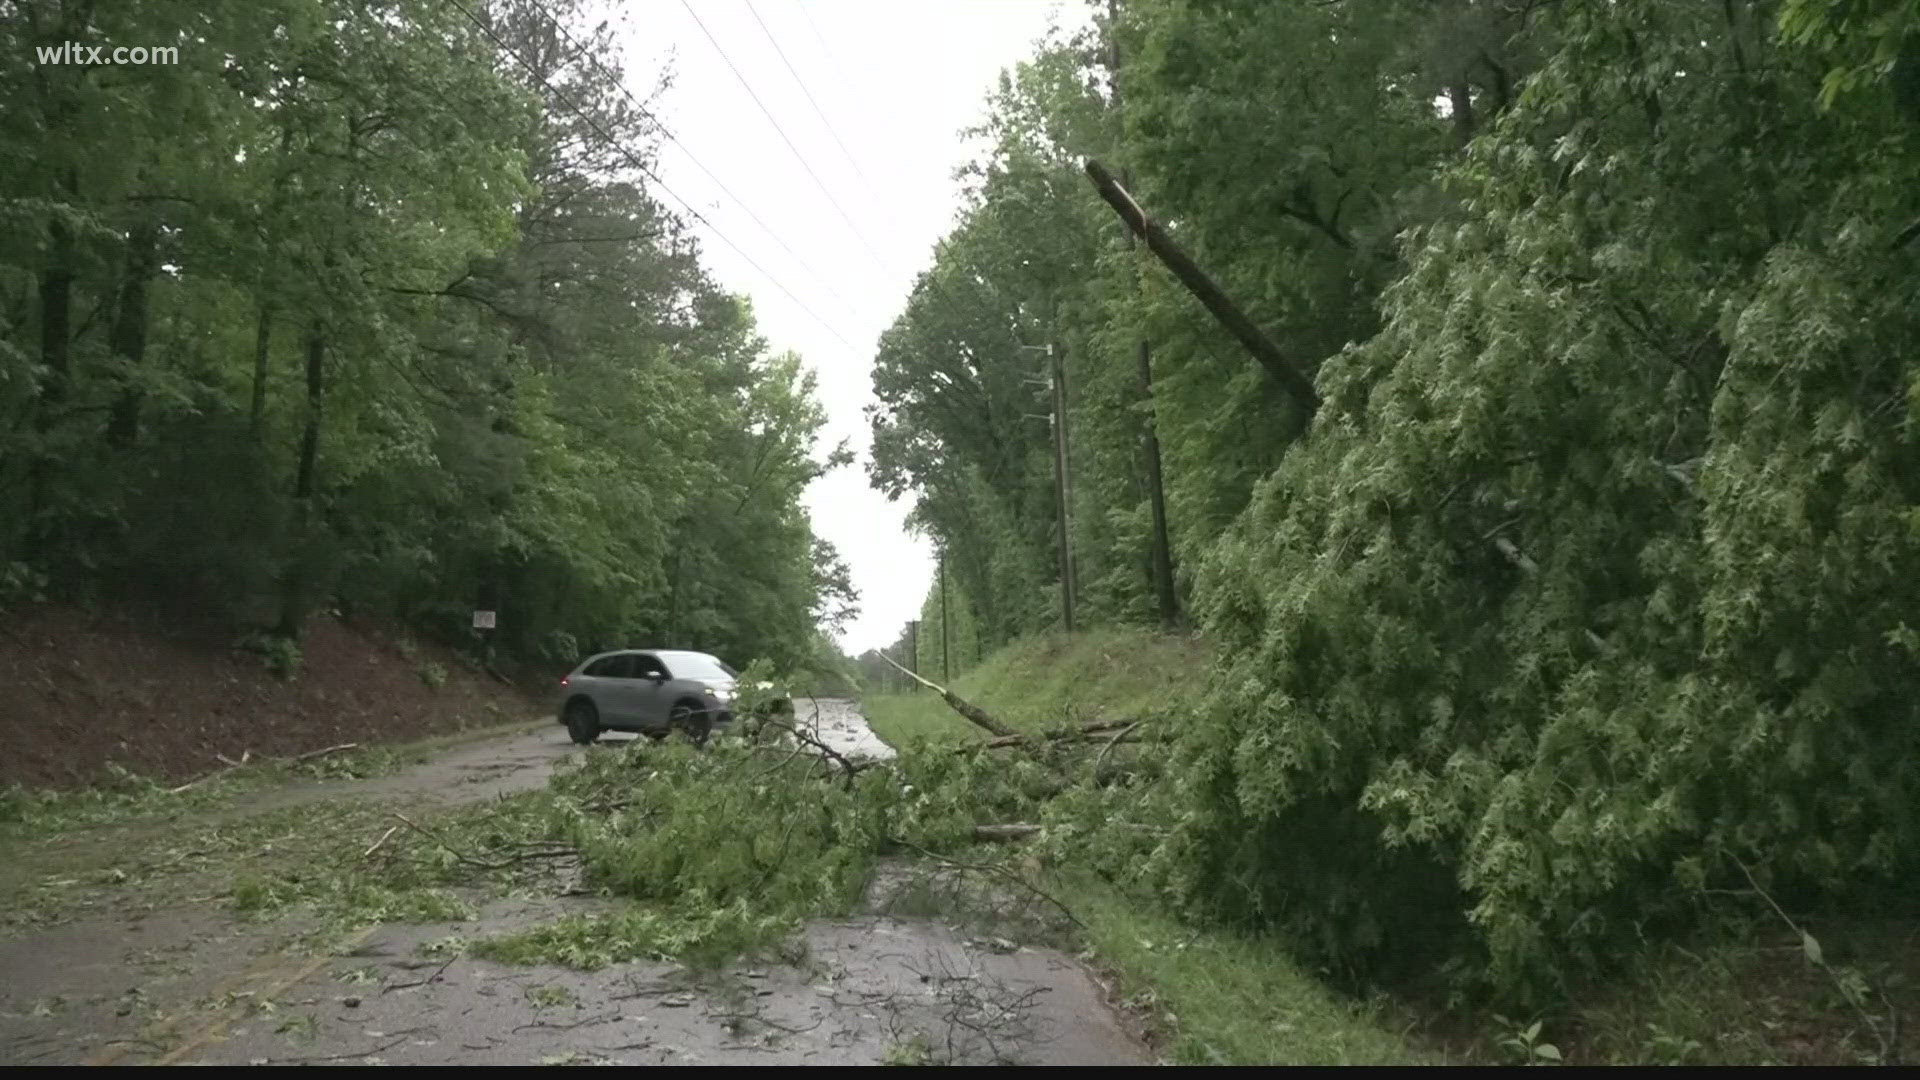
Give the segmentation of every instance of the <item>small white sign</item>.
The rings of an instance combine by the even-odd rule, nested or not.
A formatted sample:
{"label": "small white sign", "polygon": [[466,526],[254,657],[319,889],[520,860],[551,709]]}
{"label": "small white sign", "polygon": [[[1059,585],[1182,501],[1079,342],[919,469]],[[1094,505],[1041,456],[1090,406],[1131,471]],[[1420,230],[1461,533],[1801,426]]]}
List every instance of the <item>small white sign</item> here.
{"label": "small white sign", "polygon": [[496,612],[489,610],[474,610],[473,615],[473,629],[496,629]]}

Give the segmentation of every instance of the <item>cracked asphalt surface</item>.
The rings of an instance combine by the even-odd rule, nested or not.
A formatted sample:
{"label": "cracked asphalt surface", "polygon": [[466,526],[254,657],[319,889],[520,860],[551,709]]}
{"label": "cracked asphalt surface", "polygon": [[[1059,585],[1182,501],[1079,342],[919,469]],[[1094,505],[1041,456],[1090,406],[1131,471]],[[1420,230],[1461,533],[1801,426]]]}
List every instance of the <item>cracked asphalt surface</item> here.
{"label": "cracked asphalt surface", "polygon": [[[319,953],[298,944],[310,926],[297,917],[260,921],[236,916],[216,897],[94,910],[55,926],[23,926],[0,938],[0,1064],[865,1064],[904,1063],[1149,1064],[1154,1060],[1108,1003],[1105,987],[1083,964],[1061,952],[969,935],[936,920],[876,914],[809,925],[796,963],[745,962],[700,973],[669,963],[628,963],[587,973],[554,966],[516,966],[435,953],[435,941],[516,929],[603,907],[608,901],[567,897],[489,902],[464,923],[370,925]],[[376,780],[300,782],[250,794],[217,813],[233,817],[331,801],[447,806],[539,787],[557,763],[578,752],[558,726],[543,723],[448,747],[418,766]],[[818,732],[838,751],[865,756],[883,751],[851,701],[820,699]],[[804,698],[797,719],[813,716]]]}

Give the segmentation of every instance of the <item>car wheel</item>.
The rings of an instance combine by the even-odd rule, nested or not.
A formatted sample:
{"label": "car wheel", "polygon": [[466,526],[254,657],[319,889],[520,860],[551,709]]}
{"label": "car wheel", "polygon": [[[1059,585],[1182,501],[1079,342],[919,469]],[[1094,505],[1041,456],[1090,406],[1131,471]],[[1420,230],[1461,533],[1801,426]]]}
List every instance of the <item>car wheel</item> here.
{"label": "car wheel", "polygon": [[570,737],[574,743],[582,745],[593,744],[601,734],[596,707],[589,701],[581,697],[569,703],[565,711],[565,724]]}
{"label": "car wheel", "polygon": [[697,746],[705,745],[711,729],[711,721],[705,710],[697,710],[684,703],[674,705],[669,714],[669,730],[681,733],[692,743]]}

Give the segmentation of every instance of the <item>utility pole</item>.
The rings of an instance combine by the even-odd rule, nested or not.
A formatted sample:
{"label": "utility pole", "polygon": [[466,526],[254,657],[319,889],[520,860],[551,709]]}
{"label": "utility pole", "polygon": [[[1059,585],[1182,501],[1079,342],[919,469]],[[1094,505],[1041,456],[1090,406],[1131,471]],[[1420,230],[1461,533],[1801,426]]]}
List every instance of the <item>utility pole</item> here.
{"label": "utility pole", "polygon": [[945,571],[944,550],[938,556],[938,571],[941,641],[941,651],[943,684],[951,684],[950,657],[950,623],[947,604],[948,600],[947,580]]}
{"label": "utility pole", "polygon": [[1071,542],[1071,494],[1066,375],[1060,349],[1050,342],[1047,351],[1050,364],[1053,398],[1056,496],[1058,503],[1059,556],[1061,579],[1063,627],[1069,635],[1075,631],[1074,601],[1076,592]]}
{"label": "utility pole", "polygon": [[[1177,624],[1180,615],[1175,585],[1163,483],[1161,448],[1158,440],[1150,344],[1144,335],[1138,340],[1136,354],[1138,378],[1143,405],[1143,450],[1151,514],[1152,537],[1151,542],[1152,575],[1161,623],[1170,628]],[[1120,142],[1124,144],[1124,117],[1121,94],[1121,51],[1117,30],[1120,0],[1108,0],[1112,104],[1122,132]],[[1132,182],[1122,157],[1121,184],[1130,187]],[[1130,230],[1126,239],[1130,255],[1135,251],[1137,239]]]}
{"label": "utility pole", "polygon": [[1022,414],[1027,418],[1048,420],[1053,433],[1054,447],[1054,475],[1057,513],[1058,555],[1063,629],[1069,634],[1075,630],[1074,601],[1076,593],[1071,543],[1071,495],[1069,447],[1066,412],[1067,392],[1064,365],[1057,345],[1050,342],[1047,346],[1021,345],[1022,350],[1046,352],[1049,363],[1048,379],[1022,379],[1027,383],[1050,388],[1050,415]]}
{"label": "utility pole", "polygon": [[[918,620],[908,621],[907,636],[908,667],[911,672],[918,674],[919,665],[918,644]],[[916,691],[919,687],[918,682],[911,684],[910,689]]]}

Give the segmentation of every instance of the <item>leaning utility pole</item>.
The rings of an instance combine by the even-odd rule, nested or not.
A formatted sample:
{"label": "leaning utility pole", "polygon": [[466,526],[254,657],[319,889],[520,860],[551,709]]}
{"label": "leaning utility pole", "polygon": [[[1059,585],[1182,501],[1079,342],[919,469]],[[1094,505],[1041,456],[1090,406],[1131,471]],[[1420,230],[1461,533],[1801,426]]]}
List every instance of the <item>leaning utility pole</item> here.
{"label": "leaning utility pole", "polygon": [[[1158,441],[1150,344],[1143,334],[1137,344],[1136,356],[1141,398],[1144,405],[1143,444],[1152,526],[1151,551],[1153,580],[1161,623],[1168,628],[1178,624],[1179,613],[1165,503],[1160,445]],[[1121,95],[1121,53],[1118,35],[1119,0],[1108,0],[1112,105],[1122,131],[1121,140],[1124,144],[1124,118]],[[1127,235],[1128,252],[1134,252],[1137,240],[1130,230]],[[1122,164],[1121,184],[1131,185],[1130,173]]]}
{"label": "leaning utility pole", "polygon": [[[917,675],[920,664],[918,653],[918,620],[909,620],[907,630],[907,648],[910,673]],[[916,683],[909,686],[909,690],[917,691],[920,687]]]}
{"label": "leaning utility pole", "polygon": [[1056,493],[1058,509],[1058,540],[1062,598],[1062,614],[1064,630],[1071,635],[1075,630],[1074,604],[1076,588],[1071,542],[1071,493],[1066,374],[1059,349],[1051,342],[1047,348],[1051,370]]}

